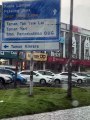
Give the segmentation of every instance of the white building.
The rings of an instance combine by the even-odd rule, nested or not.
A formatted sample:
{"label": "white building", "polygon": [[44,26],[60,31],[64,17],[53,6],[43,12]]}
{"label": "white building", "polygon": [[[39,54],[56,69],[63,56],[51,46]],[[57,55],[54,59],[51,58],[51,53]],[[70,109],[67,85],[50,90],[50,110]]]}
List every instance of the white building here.
{"label": "white building", "polygon": [[[86,70],[88,69],[89,71],[90,63],[90,30],[86,30],[86,29],[75,26],[73,26],[73,30],[72,45],[72,65],[73,65],[72,67],[74,71]],[[63,70],[64,72],[65,68],[66,63],[67,65],[69,51],[68,50],[69,33],[69,25],[64,23],[61,23],[61,27],[60,36],[61,37],[60,41],[59,45],[60,43],[60,50],[58,51],[53,51],[51,52],[51,56],[49,55],[48,59],[48,63],[52,62],[51,63],[51,67],[53,68],[52,66],[53,64],[54,68],[59,69],[61,71]]]}

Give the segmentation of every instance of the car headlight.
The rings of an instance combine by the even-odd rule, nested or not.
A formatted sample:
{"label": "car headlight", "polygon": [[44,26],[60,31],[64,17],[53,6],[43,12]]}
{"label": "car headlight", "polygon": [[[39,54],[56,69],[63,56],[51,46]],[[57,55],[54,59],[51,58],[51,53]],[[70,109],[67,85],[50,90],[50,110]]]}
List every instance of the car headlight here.
{"label": "car headlight", "polygon": [[6,81],[7,80],[11,80],[11,78],[9,77],[4,77]]}

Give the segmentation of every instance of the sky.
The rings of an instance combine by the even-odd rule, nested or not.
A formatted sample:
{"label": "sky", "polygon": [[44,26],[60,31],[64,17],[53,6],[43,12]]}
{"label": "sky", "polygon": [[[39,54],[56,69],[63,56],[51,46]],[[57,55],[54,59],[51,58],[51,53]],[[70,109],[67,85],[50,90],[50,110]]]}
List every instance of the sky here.
{"label": "sky", "polygon": [[[88,29],[90,30],[90,0],[72,0],[74,1],[74,5],[72,6],[74,6],[73,11],[73,25],[78,26],[83,28]],[[70,0],[61,0],[61,22],[69,24],[70,20]],[[0,0],[0,5],[2,2],[3,1],[11,1],[9,0]]]}
{"label": "sky", "polygon": [[[73,10],[73,25],[75,25],[83,28],[88,29],[90,30],[90,0],[73,0],[74,2],[73,7],[74,5]],[[69,23],[70,21],[70,0],[62,0],[61,3],[61,22]]]}

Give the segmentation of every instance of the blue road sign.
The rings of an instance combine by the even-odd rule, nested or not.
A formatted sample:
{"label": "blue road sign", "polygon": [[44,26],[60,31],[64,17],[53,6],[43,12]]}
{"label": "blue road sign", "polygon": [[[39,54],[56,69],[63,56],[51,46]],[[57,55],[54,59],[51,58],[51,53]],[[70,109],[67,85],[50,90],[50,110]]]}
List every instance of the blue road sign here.
{"label": "blue road sign", "polygon": [[[53,49],[58,49],[59,45],[58,44],[59,40],[59,36],[60,30],[59,32],[60,24],[60,0],[31,0],[33,1],[29,1],[7,2],[3,2],[3,10],[2,29],[2,49],[9,50],[30,50],[43,50],[44,48],[44,46],[46,50]],[[53,46],[55,43],[55,47]],[[51,43],[52,45],[49,44]],[[46,45],[46,48],[45,46]]]}
{"label": "blue road sign", "polygon": [[65,39],[64,37],[60,37],[59,41],[60,43],[64,43]]}

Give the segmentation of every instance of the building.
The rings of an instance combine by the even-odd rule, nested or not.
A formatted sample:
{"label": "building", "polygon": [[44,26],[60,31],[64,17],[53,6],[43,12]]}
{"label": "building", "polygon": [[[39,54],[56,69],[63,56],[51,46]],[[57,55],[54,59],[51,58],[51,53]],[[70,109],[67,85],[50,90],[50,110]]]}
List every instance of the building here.
{"label": "building", "polygon": [[[75,26],[73,26],[73,30],[72,45],[72,67],[73,71],[89,70],[90,64],[90,30],[86,30],[86,29]],[[64,71],[66,70],[66,66],[68,61],[68,55],[69,53],[68,49],[69,33],[69,24],[61,23],[60,42],[59,40],[60,47],[59,51],[51,51],[51,54],[50,52],[48,58],[47,62],[48,60],[47,64],[49,64],[46,66],[49,66],[55,69],[55,68],[60,71]]]}

